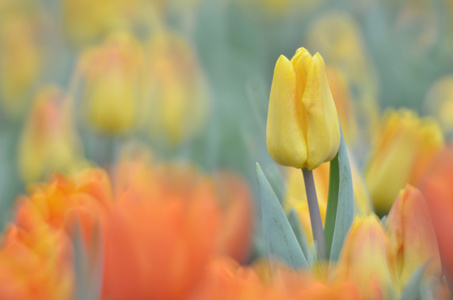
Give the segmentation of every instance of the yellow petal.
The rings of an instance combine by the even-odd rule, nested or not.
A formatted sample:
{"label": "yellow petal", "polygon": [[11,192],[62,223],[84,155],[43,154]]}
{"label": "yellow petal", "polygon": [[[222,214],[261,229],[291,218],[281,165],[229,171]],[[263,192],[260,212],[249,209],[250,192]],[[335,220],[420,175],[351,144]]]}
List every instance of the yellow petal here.
{"label": "yellow petal", "polygon": [[302,128],[298,116],[295,98],[296,90],[296,75],[290,61],[285,56],[280,56],[276,64],[273,81],[271,89],[267,125],[267,147],[270,155],[278,164],[302,168],[307,158],[307,151]]}
{"label": "yellow petal", "polygon": [[324,162],[333,159],[338,151],[340,143],[340,136],[338,116],[331,92],[328,83],[324,61],[318,53],[313,56],[311,65],[308,72],[305,90],[302,101],[306,111],[306,118],[308,122],[306,140],[307,140],[308,156],[305,167],[309,169],[314,169]]}

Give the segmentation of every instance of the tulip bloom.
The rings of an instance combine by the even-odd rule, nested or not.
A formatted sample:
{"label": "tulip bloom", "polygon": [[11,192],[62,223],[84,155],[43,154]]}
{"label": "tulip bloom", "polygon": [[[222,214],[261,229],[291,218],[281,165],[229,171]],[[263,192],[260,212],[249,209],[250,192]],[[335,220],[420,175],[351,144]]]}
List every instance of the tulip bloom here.
{"label": "tulip bloom", "polygon": [[365,172],[365,176],[368,187],[377,212],[383,214],[388,212],[399,191],[408,183],[417,186],[422,175],[433,158],[444,146],[444,139],[439,125],[433,120],[427,118],[421,119],[411,111],[405,110],[399,111],[389,111],[384,118],[374,141],[369,161]]}
{"label": "tulip bloom", "polygon": [[2,244],[0,251],[0,298],[5,299],[26,300],[26,299],[49,300],[59,300],[72,299],[73,293],[73,271],[69,240],[62,234],[51,230],[44,223],[36,227],[30,233],[18,227],[11,225],[4,234]]}
{"label": "tulip bloom", "polygon": [[71,115],[72,111],[72,104],[71,99],[67,98],[59,89],[53,86],[49,86],[42,89],[37,95],[34,101],[33,106],[21,137],[18,155],[19,170],[24,180],[28,182],[40,179],[49,173],[56,171],[67,172],[75,171],[85,164],[79,139],[76,132]]}
{"label": "tulip bloom", "polygon": [[420,187],[421,191],[425,195],[434,225],[439,247],[443,270],[447,276],[451,284],[453,284],[453,237],[451,229],[453,228],[453,192],[452,188],[453,180],[453,146],[450,146],[438,155],[423,177]]}
{"label": "tulip bloom", "polygon": [[81,69],[85,80],[84,103],[86,109],[89,122],[97,128],[100,132],[111,134],[120,134],[132,128],[135,124],[138,112],[138,107],[143,95],[143,73],[144,57],[139,43],[133,39],[133,37],[125,33],[116,33],[99,46],[86,52],[82,58],[81,65]]}
{"label": "tulip bloom", "polygon": [[207,87],[200,65],[194,52],[189,43],[182,36],[168,32],[156,33],[147,43],[147,57],[149,61],[148,70],[148,98],[144,105],[142,118],[144,127],[150,128],[151,137],[160,138],[172,145],[177,145],[198,133],[206,122],[209,102]]}
{"label": "tulip bloom", "polygon": [[423,263],[428,262],[428,270],[426,273],[427,277],[440,276],[440,260],[436,237],[432,221],[429,213],[428,206],[422,194],[414,187],[409,185],[403,190],[401,190],[390,211],[385,223],[385,227],[396,256],[398,266],[400,289],[402,289],[417,268]]}
{"label": "tulip bloom", "polygon": [[378,218],[373,215],[363,217],[356,217],[345,240],[341,254],[336,268],[335,279],[341,281],[348,280],[356,283],[362,294],[368,298],[371,297],[386,298],[388,290],[397,286],[396,267],[396,259],[392,250],[390,242]]}
{"label": "tulip bloom", "polygon": [[21,112],[27,102],[28,94],[37,80],[41,65],[41,56],[39,46],[36,40],[34,29],[36,25],[31,16],[24,16],[10,10],[9,13],[2,13],[2,23],[0,27],[0,99],[3,109],[7,112],[14,115]]}
{"label": "tulip bloom", "polygon": [[280,56],[275,66],[274,75],[270,96],[267,125],[267,147],[270,155],[276,162],[282,165],[313,170],[322,163],[333,159],[338,151],[340,143],[340,133],[337,113],[328,82],[323,59],[318,52],[312,57],[306,49],[300,47],[290,62],[284,55]]}

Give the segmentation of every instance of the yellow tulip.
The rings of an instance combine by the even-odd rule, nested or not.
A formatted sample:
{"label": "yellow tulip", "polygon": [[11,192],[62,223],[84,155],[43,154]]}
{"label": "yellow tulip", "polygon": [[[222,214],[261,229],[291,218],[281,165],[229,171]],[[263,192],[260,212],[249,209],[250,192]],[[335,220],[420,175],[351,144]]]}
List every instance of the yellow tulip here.
{"label": "yellow tulip", "polygon": [[49,86],[40,91],[36,97],[30,114],[21,137],[18,155],[18,159],[20,172],[24,180],[28,182],[38,180],[49,173],[54,171],[69,172],[74,171],[85,164],[83,158],[82,149],[73,124],[71,115],[72,109],[70,99],[64,97],[63,93],[57,87]]}
{"label": "yellow tulip", "polygon": [[437,80],[429,90],[426,96],[425,101],[425,105],[430,114],[436,117],[439,121],[442,127],[446,131],[453,131],[453,76],[449,75]]}
{"label": "yellow tulip", "polygon": [[2,106],[8,114],[16,115],[23,111],[27,98],[38,78],[41,62],[41,55],[35,35],[33,26],[35,25],[30,17],[20,16],[19,14],[10,12],[1,22],[0,27],[0,99]]}
{"label": "yellow tulip", "polygon": [[435,232],[426,201],[420,191],[408,184],[405,189],[401,190],[391,209],[385,224],[386,230],[391,242],[392,247],[397,258],[398,274],[400,278],[400,288],[403,288],[414,272],[422,263],[429,262],[429,266],[427,274],[431,278],[441,275],[439,251]]}
{"label": "yellow tulip", "polygon": [[396,276],[396,263],[394,253],[391,248],[390,242],[378,218],[374,215],[370,215],[365,217],[356,217],[345,240],[334,275],[334,280],[342,281],[347,280],[354,282],[366,298],[376,299],[387,299],[389,290],[395,287],[398,279]]}
{"label": "yellow tulip", "polygon": [[103,44],[98,47],[87,51],[82,58],[81,67],[85,80],[84,102],[90,123],[96,127],[99,131],[110,134],[116,134],[123,133],[133,127],[138,111],[137,107],[139,102],[143,96],[143,75],[142,68],[144,59],[141,47],[132,37],[125,33],[118,33],[113,35]]}
{"label": "yellow tulip", "polygon": [[366,166],[365,176],[376,211],[381,214],[387,213],[398,194],[399,190],[409,183],[416,186],[422,174],[433,158],[442,148],[444,144],[444,140],[440,127],[435,121],[428,118],[421,119],[413,112],[406,110],[399,111],[389,111],[385,116],[375,138],[367,168]]}
{"label": "yellow tulip", "polygon": [[187,41],[181,36],[175,33],[163,32],[155,34],[147,43],[147,57],[149,61],[148,76],[148,98],[142,111],[143,125],[151,129],[150,133],[153,138],[164,138],[172,145],[176,145],[197,134],[205,123],[208,115],[208,97],[207,86],[200,66],[193,50]]}
{"label": "yellow tulip", "polygon": [[281,55],[275,66],[274,75],[270,96],[267,125],[267,148],[273,160],[282,165],[313,170],[321,164],[334,158],[339,148],[340,142],[340,133],[337,113],[329,86],[322,56],[318,53],[312,57],[306,49],[300,47],[290,62],[285,56]]}

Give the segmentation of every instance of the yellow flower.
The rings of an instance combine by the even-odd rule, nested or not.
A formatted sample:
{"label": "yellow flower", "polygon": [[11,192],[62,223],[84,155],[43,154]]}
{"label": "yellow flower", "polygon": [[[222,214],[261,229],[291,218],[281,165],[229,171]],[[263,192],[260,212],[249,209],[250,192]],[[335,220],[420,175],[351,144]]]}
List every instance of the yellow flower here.
{"label": "yellow flower", "polygon": [[48,86],[39,92],[36,97],[30,114],[21,137],[18,155],[20,173],[26,182],[42,179],[41,178],[53,171],[60,171],[64,172],[73,171],[84,164],[81,146],[74,127],[73,127],[71,114],[72,108],[70,99],[66,98],[59,89],[53,86]]}
{"label": "yellow flower", "polygon": [[335,280],[342,281],[350,281],[354,282],[366,298],[377,299],[388,299],[388,291],[396,285],[396,260],[389,240],[378,218],[374,215],[370,215],[365,217],[357,217],[355,218],[346,238],[343,247],[335,272]]}
{"label": "yellow flower", "polygon": [[112,134],[122,133],[132,128],[136,117],[138,103],[143,96],[143,77],[142,67],[144,63],[144,59],[141,47],[132,37],[124,33],[118,33],[113,35],[102,45],[86,52],[82,59],[81,67],[86,81],[84,100],[88,115],[88,120],[102,132]]}
{"label": "yellow flower", "polygon": [[306,49],[300,47],[290,62],[283,54],[276,63],[270,97],[267,125],[267,148],[272,158],[279,164],[299,168],[314,169],[324,162],[334,158],[338,150],[340,142],[340,133],[337,113],[328,82],[323,59],[318,52],[312,57]]}
{"label": "yellow flower", "polygon": [[429,90],[427,94],[424,102],[427,109],[430,113],[438,119],[442,127],[446,131],[453,131],[453,76],[449,75],[437,80]]}
{"label": "yellow flower", "polygon": [[130,1],[120,0],[99,0],[95,1],[85,0],[63,0],[61,4],[64,24],[65,29],[68,37],[72,43],[78,46],[82,46],[93,42],[100,38],[105,34],[109,33],[112,29],[120,27],[125,23],[128,10],[128,6],[133,6],[135,0]]}
{"label": "yellow flower", "polygon": [[415,270],[423,263],[429,261],[429,267],[426,273],[429,277],[440,276],[441,271],[439,251],[436,236],[426,201],[420,191],[408,184],[405,189],[401,190],[391,209],[385,224],[386,230],[398,262],[398,274],[400,278],[400,289],[404,286],[410,278]]}
{"label": "yellow flower", "polygon": [[207,87],[201,69],[194,52],[186,40],[181,36],[175,33],[161,32],[152,37],[148,42],[147,55],[149,59],[148,80],[147,79],[149,97],[142,114],[143,125],[151,128],[151,137],[156,138],[165,138],[172,146],[180,143],[199,132],[207,119],[208,103]]}
{"label": "yellow flower", "polygon": [[33,27],[34,25],[30,16],[20,16],[19,14],[10,12],[1,22],[0,27],[0,100],[6,112],[12,114],[19,114],[25,106],[27,97],[36,81],[38,77],[41,63],[41,57],[38,45],[34,36]]}
{"label": "yellow flower", "polygon": [[377,212],[383,214],[388,212],[400,189],[408,183],[416,186],[422,174],[434,156],[441,150],[444,145],[444,139],[439,125],[433,120],[426,118],[421,119],[413,112],[406,110],[399,111],[389,111],[384,118],[375,138],[370,157],[365,173],[366,181]]}

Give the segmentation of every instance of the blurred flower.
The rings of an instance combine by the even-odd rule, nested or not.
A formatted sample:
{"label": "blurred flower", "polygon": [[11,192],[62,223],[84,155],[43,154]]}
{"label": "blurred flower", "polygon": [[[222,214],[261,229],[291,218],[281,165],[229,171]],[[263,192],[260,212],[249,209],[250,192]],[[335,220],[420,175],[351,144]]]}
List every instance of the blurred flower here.
{"label": "blurred flower", "polygon": [[354,104],[352,100],[346,78],[344,72],[340,71],[340,69],[333,67],[327,67],[326,71],[330,87],[335,104],[345,140],[348,145],[354,145],[358,137],[357,118],[355,112]]}
{"label": "blurred flower", "polygon": [[84,165],[82,149],[72,121],[72,100],[56,87],[52,86],[47,86],[40,91],[36,96],[29,116],[24,127],[20,141],[18,155],[19,170],[24,180],[28,182],[40,179],[44,176],[54,171],[69,172],[77,169]]}
{"label": "blurred flower", "polygon": [[438,155],[426,172],[421,182],[420,187],[423,194],[426,198],[433,221],[438,243],[442,264],[443,272],[446,274],[450,284],[453,284],[453,237],[451,229],[453,228],[453,191],[451,187],[453,183],[453,146],[450,145]]}
{"label": "blurred flower", "polygon": [[[307,240],[311,243],[313,239],[304,182],[302,172],[294,168],[287,168],[287,179],[288,185],[285,196],[284,207],[287,212],[293,208],[296,210]],[[352,177],[353,181],[354,209],[354,213],[360,215],[367,215],[372,212],[371,200],[368,194],[368,190],[360,173],[355,166],[352,159],[351,164]],[[322,222],[324,224],[327,205],[330,170],[330,163],[328,162],[320,165],[313,173],[316,184],[316,191],[318,198]]]}
{"label": "blurred flower", "polygon": [[87,111],[89,122],[97,128],[100,132],[111,134],[120,134],[132,128],[137,117],[139,102],[142,101],[143,93],[143,74],[144,56],[140,44],[131,36],[125,33],[119,32],[109,37],[104,43],[99,46],[89,50],[83,55],[81,63],[81,69],[85,79],[84,103]]}
{"label": "blurred flower", "polygon": [[426,108],[429,112],[432,115],[439,121],[444,131],[451,132],[453,129],[453,76],[449,75],[451,76],[446,76],[439,79],[433,84],[427,93],[424,102]]}
{"label": "blurred flower", "polygon": [[[219,208],[215,201],[214,186],[207,180],[197,180],[188,186],[186,181],[182,181],[183,186],[178,186],[178,175],[171,185],[164,185],[157,192],[147,195],[139,195],[125,191],[120,197],[107,223],[106,232],[104,282],[104,297],[111,299],[125,299],[129,298],[138,299],[150,298],[155,299],[179,299],[190,291],[203,274],[204,269],[215,249],[215,240],[219,222]],[[165,177],[164,182],[169,179]]]}
{"label": "blurred flower", "polygon": [[407,110],[389,111],[384,117],[374,140],[370,154],[370,158],[365,171],[365,177],[377,212],[383,214],[388,212],[400,189],[404,187],[407,183],[417,186],[421,176],[432,159],[442,148],[444,144],[443,136],[439,126],[435,121],[427,118],[420,119],[415,113]]}
{"label": "blurred flower", "polygon": [[194,294],[190,299],[213,299],[217,298],[234,299],[312,299],[361,299],[354,284],[347,282],[338,283],[328,285],[319,281],[308,272],[302,271],[288,271],[283,266],[277,270],[270,282],[266,284],[262,282],[252,268],[240,266],[235,262],[228,258],[221,257],[211,261],[207,271],[203,280]]}
{"label": "blurred flower", "polygon": [[27,97],[31,92],[33,86],[37,80],[40,71],[41,57],[38,42],[36,38],[35,29],[36,24],[30,15],[25,15],[15,12],[3,12],[0,16],[1,17],[0,26],[0,98],[3,108],[8,113],[14,115],[23,110]]}
{"label": "blurred flower", "polygon": [[175,33],[165,32],[159,32],[152,36],[147,44],[147,57],[149,61],[147,82],[148,98],[142,111],[142,122],[145,127],[150,128],[152,137],[162,139],[172,145],[177,145],[198,133],[206,123],[208,108],[208,102],[207,85],[194,52],[186,40],[181,36]]}
{"label": "blurred flower", "polygon": [[110,32],[123,26],[126,24],[128,9],[135,1],[115,0],[99,0],[95,2],[87,0],[64,0],[61,4],[64,24],[64,28],[68,37],[73,44],[80,47],[95,42]]}
{"label": "blurred flower", "polygon": [[87,169],[72,177],[67,177],[62,175],[58,175],[46,184],[40,184],[30,185],[30,197],[22,197],[18,203],[16,210],[16,224],[27,231],[31,231],[41,224],[45,223],[54,230],[59,231],[64,230],[71,235],[74,233],[75,226],[79,223],[81,227],[83,237],[88,242],[92,240],[96,226],[101,226],[105,223],[107,214],[113,205],[113,191],[106,173],[102,170],[98,169]]}
{"label": "blurred flower", "polygon": [[396,276],[396,259],[392,250],[390,242],[378,218],[374,215],[370,215],[365,217],[355,217],[355,218],[344,243],[336,268],[335,281],[350,281],[354,282],[366,298],[381,299],[386,299],[390,296],[388,293],[391,289],[398,286],[398,279]]}
{"label": "blurred flower", "polygon": [[397,261],[397,266],[400,288],[401,290],[411,277],[414,271],[423,263],[428,262],[428,270],[424,275],[431,280],[436,277],[440,277],[440,262],[438,246],[432,221],[429,212],[427,204],[421,193],[414,187],[407,185],[405,189],[401,190],[391,209],[385,222],[385,227],[395,254]]}
{"label": "blurred flower", "polygon": [[217,198],[222,208],[221,221],[221,227],[217,237],[217,253],[221,255],[228,255],[240,263],[245,263],[249,256],[251,249],[251,243],[253,235],[253,201],[251,192],[245,181],[236,174],[231,172],[223,172],[214,175],[214,182],[216,189]]}
{"label": "blurred flower", "polygon": [[333,11],[334,12],[325,13],[315,21],[309,30],[308,39],[308,44],[311,48],[316,49],[323,54],[328,65],[334,67],[343,72],[345,80],[351,92],[351,95],[356,104],[356,110],[358,118],[358,122],[363,128],[360,136],[366,143],[369,136],[372,136],[379,119],[379,109],[377,103],[378,79],[373,62],[368,52],[359,27],[352,17],[346,13]]}
{"label": "blurred flower", "polygon": [[334,158],[338,150],[340,142],[340,133],[337,114],[325,71],[324,61],[319,53],[312,57],[306,49],[300,47],[290,62],[285,56],[280,56],[276,64],[270,96],[267,125],[267,146],[270,155],[278,164],[300,168],[314,169],[324,162]]}
{"label": "blurred flower", "polygon": [[0,250],[0,299],[7,299],[24,300],[29,299],[52,300],[71,299],[73,294],[73,288],[72,261],[70,251],[69,242],[64,235],[51,231],[47,227],[42,225],[29,232],[13,225],[11,225],[4,234]]}
{"label": "blurred flower", "polygon": [[122,160],[118,166],[116,187],[118,194],[128,193],[133,199],[165,199],[182,198],[193,193],[193,189],[199,185],[200,181],[207,180],[212,187],[212,200],[219,208],[220,212],[217,217],[219,226],[215,240],[215,253],[221,255],[227,255],[240,262],[245,262],[250,254],[253,230],[253,201],[250,189],[242,178],[232,172],[223,171],[213,174],[211,178],[203,179],[203,175],[194,166],[163,165],[151,165],[148,154],[142,153],[135,158]]}

